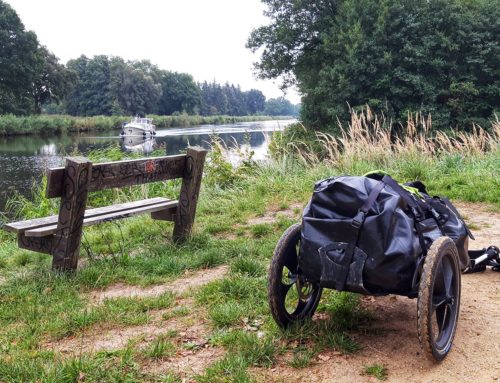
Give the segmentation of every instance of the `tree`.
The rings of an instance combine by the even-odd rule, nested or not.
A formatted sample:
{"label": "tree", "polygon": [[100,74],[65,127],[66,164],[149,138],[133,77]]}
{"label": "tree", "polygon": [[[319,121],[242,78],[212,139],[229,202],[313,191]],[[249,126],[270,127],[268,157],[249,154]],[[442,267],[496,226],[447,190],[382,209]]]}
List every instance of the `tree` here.
{"label": "tree", "polygon": [[244,93],[247,114],[254,115],[263,111],[265,107],[266,98],[260,90],[252,89]]}
{"label": "tree", "polygon": [[222,86],[214,81],[211,83],[207,83],[206,81],[200,86],[202,93],[201,115],[223,115],[228,113],[228,100],[227,96],[223,90]]}
{"label": "tree", "polygon": [[267,101],[265,105],[264,114],[272,116],[291,116],[296,115],[296,107],[289,101],[283,97],[277,98],[272,98]]}
{"label": "tree", "polygon": [[410,0],[347,0],[310,2],[305,0],[262,0],[268,7],[267,15],[271,18],[271,23],[253,31],[246,45],[254,51],[263,47],[262,56],[256,67],[261,77],[268,78],[284,77],[284,86],[295,82],[303,95],[302,114],[305,121],[314,127],[323,129],[336,126],[336,118],[346,118],[350,107],[358,108],[367,104],[397,120],[405,119],[408,111],[419,111],[432,114],[434,124],[444,128],[453,127],[468,128],[474,122],[488,126],[487,121],[500,106],[500,47],[497,42],[500,31],[500,8],[497,0]]}
{"label": "tree", "polygon": [[52,102],[58,103],[62,101],[70,91],[76,81],[76,77],[74,72],[68,70],[64,65],[60,64],[58,58],[45,47],[41,46],[37,54],[41,55],[40,66],[37,71],[37,75],[33,84],[33,93],[34,109],[36,113],[40,113],[43,105]]}
{"label": "tree", "polygon": [[70,60],[67,65],[72,70],[76,73],[78,79],[73,91],[69,96],[67,102],[67,107],[68,113],[75,115],[93,116],[96,115],[111,115],[114,98],[112,92],[110,63],[107,56],[101,55],[90,59],[83,56],[75,60]]}
{"label": "tree", "polygon": [[201,103],[201,90],[194,81],[191,75],[184,73],[171,72],[167,71],[163,71],[161,77],[162,96],[159,101],[159,113],[163,115],[170,115],[177,112],[180,113],[185,112],[192,115],[198,111]]}
{"label": "tree", "polygon": [[78,79],[74,88],[67,100],[67,112],[74,115],[101,115],[124,114],[130,115],[156,113],[161,95],[160,72],[158,68],[147,61],[133,62],[126,62],[121,58],[101,55],[89,59],[84,56],[68,62],[68,68],[74,72]]}
{"label": "tree", "polygon": [[41,64],[42,58],[38,53],[38,43],[35,33],[24,30],[24,26],[15,11],[7,4],[0,0],[0,114],[10,113],[19,114],[29,114],[33,109],[33,105],[31,93],[34,81],[37,77],[37,71]]}
{"label": "tree", "polygon": [[159,69],[148,61],[132,62],[125,62],[120,58],[110,58],[111,78],[111,92],[113,99],[112,113],[115,114],[119,112],[123,114],[132,115],[156,113],[158,109],[158,103],[162,93],[160,79]]}

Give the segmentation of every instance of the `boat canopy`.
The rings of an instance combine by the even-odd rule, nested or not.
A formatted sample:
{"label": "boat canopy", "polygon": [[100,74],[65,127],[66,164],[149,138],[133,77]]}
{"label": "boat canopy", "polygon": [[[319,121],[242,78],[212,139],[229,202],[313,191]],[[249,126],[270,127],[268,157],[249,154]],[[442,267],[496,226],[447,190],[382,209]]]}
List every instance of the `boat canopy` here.
{"label": "boat canopy", "polygon": [[147,118],[135,117],[133,121],[132,121],[133,123],[146,124],[152,124],[153,120],[149,118]]}

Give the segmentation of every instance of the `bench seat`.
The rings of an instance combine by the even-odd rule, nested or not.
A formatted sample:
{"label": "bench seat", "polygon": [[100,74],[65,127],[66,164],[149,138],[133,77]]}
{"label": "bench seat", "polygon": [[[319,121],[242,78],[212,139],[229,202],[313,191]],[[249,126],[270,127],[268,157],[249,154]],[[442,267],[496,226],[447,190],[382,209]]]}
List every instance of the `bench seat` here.
{"label": "bench seat", "polygon": [[[168,214],[163,214],[166,218],[174,215],[179,201],[158,197],[155,198],[140,200],[132,202],[113,205],[100,208],[86,209],[82,226],[88,226],[103,222],[106,222],[129,217],[135,215],[147,213],[171,212]],[[17,233],[23,233],[27,237],[44,237],[54,234],[57,230],[58,215],[53,216],[10,223],[3,226],[6,230]],[[156,214],[155,218],[160,218],[162,214]]]}

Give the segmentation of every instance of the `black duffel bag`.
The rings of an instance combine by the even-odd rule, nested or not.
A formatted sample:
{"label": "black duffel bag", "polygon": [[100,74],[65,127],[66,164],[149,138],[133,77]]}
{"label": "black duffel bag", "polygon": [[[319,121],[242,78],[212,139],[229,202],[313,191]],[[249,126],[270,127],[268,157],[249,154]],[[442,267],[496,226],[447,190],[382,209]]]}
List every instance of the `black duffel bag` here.
{"label": "black duffel bag", "polygon": [[473,237],[457,211],[447,199],[429,196],[421,182],[400,185],[389,176],[382,174],[372,174],[368,176],[342,176],[329,178],[317,183],[312,197],[304,211],[302,226],[299,265],[300,269],[307,279],[324,287],[370,294],[383,294],[392,293],[411,296],[415,294],[420,269],[428,249],[434,240],[443,235],[450,237],[455,243],[459,253],[461,268],[465,269],[469,263],[468,250],[468,237]]}

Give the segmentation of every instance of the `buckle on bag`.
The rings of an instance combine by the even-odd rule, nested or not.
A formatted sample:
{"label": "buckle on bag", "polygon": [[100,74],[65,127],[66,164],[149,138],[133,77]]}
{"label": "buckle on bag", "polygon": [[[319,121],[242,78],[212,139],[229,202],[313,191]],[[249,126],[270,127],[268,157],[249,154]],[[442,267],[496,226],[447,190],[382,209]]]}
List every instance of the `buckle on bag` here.
{"label": "buckle on bag", "polygon": [[359,229],[363,224],[367,214],[366,212],[359,210],[355,217],[352,220],[351,224],[354,228]]}

